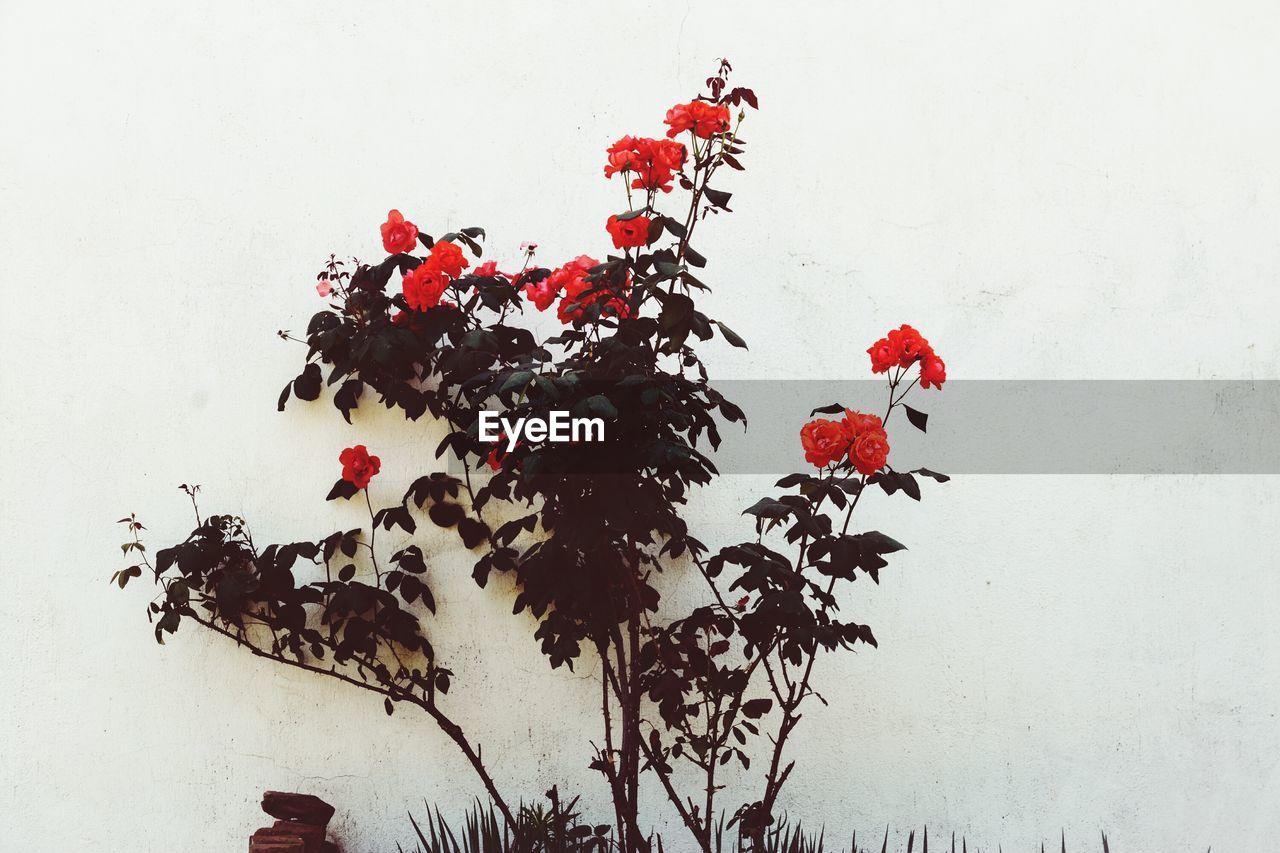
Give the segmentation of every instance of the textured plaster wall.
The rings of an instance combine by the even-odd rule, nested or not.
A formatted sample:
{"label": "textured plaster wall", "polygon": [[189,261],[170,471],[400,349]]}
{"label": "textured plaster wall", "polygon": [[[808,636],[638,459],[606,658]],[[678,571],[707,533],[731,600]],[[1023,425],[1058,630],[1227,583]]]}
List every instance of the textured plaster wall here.
{"label": "textured plaster wall", "polygon": [[[385,718],[376,699],[259,662],[193,630],[157,647],[143,619],[145,587],[108,588],[122,541],[114,519],[136,510],[160,544],[190,529],[179,482],[202,482],[206,509],[244,514],[262,538],[308,537],[362,520],[357,509],[324,503],[339,448],[360,439],[382,454],[386,495],[428,464],[436,435],[370,410],[350,429],[325,405],[275,412],[275,396],[301,356],[273,332],[300,328],[318,304],[311,275],[329,251],[375,253],[377,223],[396,205],[429,229],[484,224],[493,256],[508,261],[531,239],[547,261],[606,248],[601,225],[619,191],[600,177],[602,148],[623,132],[654,133],[667,105],[697,88],[716,57],[727,54],[765,107],[747,126],[749,172],[730,178],[738,212],[706,225],[708,308],[752,342],[750,352],[711,347],[709,359],[720,377],[864,377],[866,343],[892,324],[915,322],[944,350],[952,376],[983,378],[1279,378],[1280,164],[1278,6],[1267,2],[908,2],[675,4],[23,3],[0,1],[0,251],[3,257],[0,550],[0,850],[232,851],[261,820],[254,801],[265,787],[313,791],[339,806],[335,830],[352,851],[387,851],[410,836],[404,814],[427,798],[457,810],[479,791],[451,744],[408,712]],[[826,706],[807,715],[786,805],[837,835],[924,824],[1012,851],[1059,833],[1090,842],[1107,826],[1116,851],[1264,850],[1280,836],[1280,649],[1276,479],[1260,477],[972,477],[929,490],[923,506],[873,501],[866,520],[911,545],[878,588],[862,587],[848,606],[875,626],[882,647],[819,671]],[[433,568],[459,674],[455,701],[504,786],[534,797],[552,783],[583,780],[594,670],[549,675],[502,590],[477,591],[456,551]],[[704,491],[690,514],[712,544],[744,536],[737,512],[769,483],[742,476]],[[931,430],[946,430],[946,392],[932,402]],[[651,821],[671,819],[653,790]]]}

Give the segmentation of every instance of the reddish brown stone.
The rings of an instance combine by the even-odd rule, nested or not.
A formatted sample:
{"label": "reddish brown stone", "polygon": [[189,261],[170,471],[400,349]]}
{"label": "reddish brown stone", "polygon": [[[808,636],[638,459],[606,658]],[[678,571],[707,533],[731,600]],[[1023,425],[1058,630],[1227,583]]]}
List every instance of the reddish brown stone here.
{"label": "reddish brown stone", "polygon": [[325,827],[313,824],[307,824],[295,821],[277,820],[271,830],[285,834],[289,834],[300,838],[306,843],[306,853],[321,853],[322,847],[325,840]]}
{"label": "reddish brown stone", "polygon": [[305,845],[306,841],[297,831],[286,829],[278,829],[274,827],[267,827],[256,830],[251,837],[250,841],[273,842],[277,841],[286,842],[290,842],[294,840],[302,841]]}
{"label": "reddish brown stone", "polygon": [[263,795],[262,806],[263,811],[275,818],[325,827],[335,812],[335,808],[314,795],[268,791]]}
{"label": "reddish brown stone", "polygon": [[249,845],[249,853],[305,853],[305,842],[296,836],[265,836],[261,837],[256,832]]}

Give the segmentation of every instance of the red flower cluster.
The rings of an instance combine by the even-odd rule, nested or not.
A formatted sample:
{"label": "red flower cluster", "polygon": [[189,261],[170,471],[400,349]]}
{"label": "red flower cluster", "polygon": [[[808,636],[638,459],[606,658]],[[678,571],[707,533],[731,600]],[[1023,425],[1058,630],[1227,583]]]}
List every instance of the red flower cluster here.
{"label": "red flower cluster", "polygon": [[364,445],[357,445],[344,449],[339,456],[339,460],[342,465],[342,478],[354,485],[359,489],[366,489],[371,479],[380,471],[380,457],[370,455]]}
{"label": "red flower cluster", "polygon": [[624,136],[607,149],[607,161],[604,168],[606,178],[622,171],[634,175],[631,185],[633,189],[672,191],[672,178],[682,170],[687,158],[687,151],[684,145],[667,139],[660,140]]}
{"label": "red flower cluster", "polygon": [[[606,291],[599,291],[583,298],[583,294],[595,285],[587,280],[590,270],[599,264],[597,260],[586,255],[581,256],[552,271],[549,276],[539,281],[525,284],[522,290],[540,311],[546,311],[559,297],[560,301],[557,311],[558,319],[567,324],[581,316],[585,307],[607,299],[602,312],[617,317],[628,317],[629,307],[620,295],[608,295]],[[623,290],[630,286],[629,276]]]}
{"label": "red flower cluster", "polygon": [[615,247],[619,249],[635,248],[643,246],[648,242],[648,234],[651,221],[647,216],[636,216],[621,221],[617,215],[613,215],[607,220],[606,229],[611,236]]}
{"label": "red flower cluster", "polygon": [[801,429],[801,441],[807,461],[820,468],[840,462],[846,458],[860,474],[869,475],[876,473],[886,464],[889,447],[882,420],[878,416],[846,410],[845,417],[840,421],[816,418]]}
{"label": "red flower cluster", "polygon": [[714,104],[706,101],[695,101],[685,104],[678,104],[669,109],[664,122],[669,126],[667,137],[673,137],[691,129],[695,136],[705,139],[730,128],[730,113],[727,106]]}
{"label": "red flower cluster", "polygon": [[413,250],[417,244],[418,232],[416,225],[405,220],[404,216],[397,210],[393,209],[389,211],[387,221],[381,225],[381,232],[384,248],[389,254],[407,253]]}
{"label": "red flower cluster", "polygon": [[[523,286],[523,292],[535,305],[539,311],[545,311],[552,305],[558,296],[563,283],[563,279],[555,279],[555,272],[550,275],[535,282],[529,282]],[[567,265],[556,272],[561,272],[568,269]],[[579,259],[587,259],[585,255]]]}
{"label": "red flower cluster", "polygon": [[453,279],[459,276],[469,264],[460,247],[450,242],[441,241],[434,244],[424,262],[403,276],[401,288],[410,309],[424,311],[441,304],[441,297]]}
{"label": "red flower cluster", "polygon": [[872,372],[883,373],[894,367],[907,368],[916,363],[920,364],[920,383],[922,388],[940,388],[946,379],[945,364],[941,358],[935,354],[930,344],[919,332],[909,325],[891,331],[867,350],[871,360]]}

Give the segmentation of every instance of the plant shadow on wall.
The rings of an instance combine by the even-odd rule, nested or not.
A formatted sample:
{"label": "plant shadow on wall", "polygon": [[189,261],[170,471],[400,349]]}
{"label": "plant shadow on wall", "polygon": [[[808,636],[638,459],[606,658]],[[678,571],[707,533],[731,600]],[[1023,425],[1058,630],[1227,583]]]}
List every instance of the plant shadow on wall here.
{"label": "plant shadow on wall", "polygon": [[[161,589],[148,608],[159,642],[188,622],[225,636],[252,654],[382,695],[387,714],[406,705],[425,713],[467,758],[518,848],[540,849],[509,792],[489,773],[473,736],[451,712],[446,697],[456,677],[435,633],[429,557],[418,544],[386,550],[387,534],[412,537],[423,520],[456,531],[462,547],[475,553],[473,577],[482,588],[494,572],[515,576],[514,612],[533,615],[536,638],[551,667],[574,667],[585,653],[599,663],[599,730],[590,738],[594,770],[613,804],[612,824],[582,843],[632,852],[654,847],[639,810],[641,777],[655,779],[688,832],[675,847],[712,851],[726,822],[746,846],[765,849],[780,793],[796,768],[786,749],[804,708],[821,699],[811,680],[818,654],[877,643],[870,627],[842,617],[839,591],[862,575],[875,581],[900,543],[880,532],[853,529],[854,510],[870,491],[921,499],[920,477],[947,479],[931,471],[896,472],[889,464],[888,423],[898,408],[921,430],[927,417],[903,402],[910,390],[942,386],[945,366],[924,338],[905,325],[869,348],[872,369],[887,378],[887,395],[874,414],[825,405],[799,435],[811,469],[782,478],[777,497],[764,497],[744,511],[755,519],[755,538],[713,553],[691,533],[682,513],[691,488],[712,482],[720,422],[746,425],[743,412],[714,389],[696,347],[715,338],[746,346],[729,328],[696,308],[705,259],[691,242],[701,222],[731,210],[722,178],[744,166],[744,115],[757,104],[751,90],[728,85],[729,64],[723,61],[704,94],[667,111],[665,138],[623,137],[608,149],[605,176],[620,182],[628,205],[605,223],[615,251],[601,260],[583,255],[553,269],[537,266],[531,246],[518,272],[479,262],[484,231],[471,227],[433,239],[395,210],[381,227],[387,257],[375,265],[329,258],[316,287],[329,304],[309,321],[305,367],[279,397],[315,401],[326,385],[345,420],[370,396],[414,422],[429,416],[450,428],[435,455],[456,458],[456,473],[425,472],[389,505],[371,495],[383,461],[358,444],[341,452],[342,474],[327,498],[365,503],[370,525],[308,541],[259,546],[240,517],[196,514],[197,527],[185,540],[148,555],[135,517],[124,519],[133,537],[122,549],[138,561],[114,576],[121,586],[148,569]],[[485,427],[496,410],[509,424],[554,420],[553,411],[604,424],[603,440],[561,443],[525,433],[496,437]],[[682,613],[665,606],[653,583],[658,572],[673,572],[704,589],[701,605]],[[543,341],[517,323],[525,311],[555,309],[564,329]],[[725,804],[717,797],[734,780],[759,792],[750,802]],[[757,749],[768,757],[761,767],[749,757]]]}

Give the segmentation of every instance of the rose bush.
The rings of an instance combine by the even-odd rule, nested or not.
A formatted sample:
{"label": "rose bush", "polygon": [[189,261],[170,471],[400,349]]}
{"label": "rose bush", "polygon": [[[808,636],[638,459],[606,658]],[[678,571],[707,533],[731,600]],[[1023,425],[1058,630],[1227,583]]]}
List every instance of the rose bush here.
{"label": "rose bush", "polygon": [[[703,94],[666,112],[667,139],[624,136],[606,150],[605,177],[621,176],[628,203],[605,220],[616,254],[576,257],[554,267],[536,266],[531,246],[519,271],[505,274],[491,261],[480,263],[484,230],[470,227],[434,239],[393,209],[380,229],[387,258],[372,264],[330,259],[316,280],[329,305],[307,324],[305,364],[278,399],[317,400],[327,386],[345,421],[371,396],[414,422],[428,415],[448,430],[436,453],[453,457],[462,476],[424,471],[399,498],[377,509],[369,491],[382,463],[361,444],[343,450],[330,501],[364,495],[370,526],[300,542],[256,547],[243,520],[222,514],[201,518],[188,538],[149,557],[136,537],[142,525],[125,518],[134,539],[124,550],[141,558],[114,578],[122,586],[148,566],[161,589],[148,610],[159,641],[188,621],[232,639],[254,654],[382,695],[387,713],[402,705],[418,707],[462,750],[513,833],[522,822],[445,699],[456,676],[423,629],[436,610],[427,556],[416,543],[384,553],[375,540],[379,530],[414,537],[421,519],[453,531],[474,556],[473,577],[482,588],[495,572],[515,577],[514,611],[535,617],[535,637],[553,669],[593,655],[600,674],[600,728],[590,769],[599,773],[614,809],[612,832],[623,851],[649,849],[639,813],[641,776],[655,777],[698,850],[713,850],[726,773],[749,774],[753,749],[768,752],[760,797],[728,809],[747,844],[761,845],[792,764],[784,760],[818,653],[877,642],[868,626],[840,619],[836,586],[866,574],[874,580],[900,544],[879,532],[849,532],[854,509],[871,486],[920,499],[917,475],[946,479],[925,469],[897,473],[889,464],[889,417],[901,406],[920,429],[926,416],[902,403],[913,386],[941,387],[946,370],[925,339],[905,325],[869,348],[873,372],[889,374],[889,402],[881,417],[830,405],[801,429],[798,450],[816,470],[791,474],[777,482],[784,495],[763,498],[745,511],[756,519],[757,538],[713,552],[692,533],[683,515],[690,488],[711,482],[722,423],[746,424],[743,412],[714,388],[696,346],[714,338],[745,347],[735,332],[697,308],[706,260],[691,243],[700,222],[729,208],[730,193],[711,184],[725,169],[742,170],[744,110],[758,106],[751,90],[727,85],[729,63],[723,62]],[[495,408],[511,419],[544,417],[553,410],[604,419],[605,441],[575,443],[482,441],[479,417]],[[703,602],[690,610],[672,612],[653,583],[660,572],[679,572],[702,586]],[[541,341],[518,322],[526,310],[549,311],[554,304],[562,329]],[[678,185],[685,205],[674,213],[659,205]],[[688,764],[699,780],[685,790],[676,763]]]}

